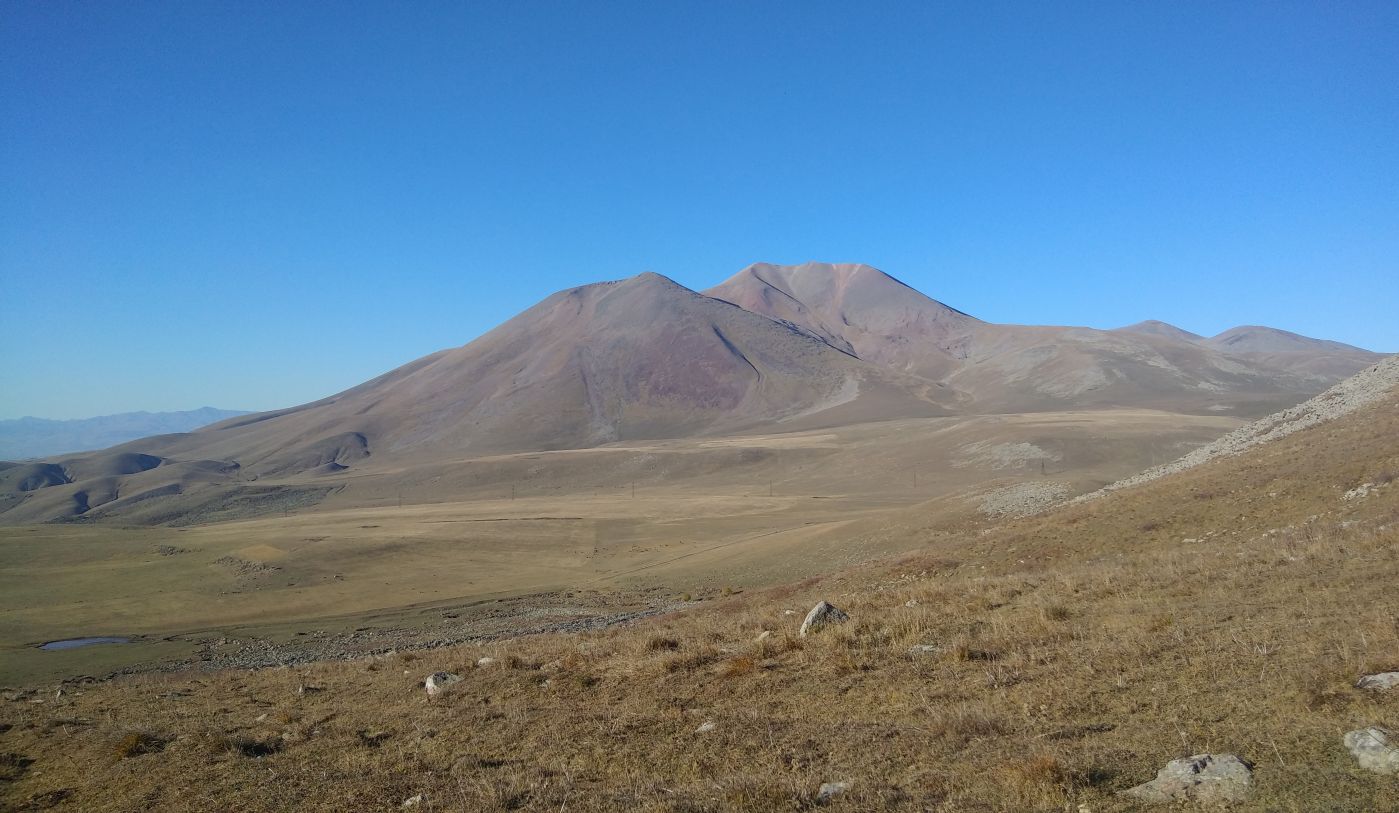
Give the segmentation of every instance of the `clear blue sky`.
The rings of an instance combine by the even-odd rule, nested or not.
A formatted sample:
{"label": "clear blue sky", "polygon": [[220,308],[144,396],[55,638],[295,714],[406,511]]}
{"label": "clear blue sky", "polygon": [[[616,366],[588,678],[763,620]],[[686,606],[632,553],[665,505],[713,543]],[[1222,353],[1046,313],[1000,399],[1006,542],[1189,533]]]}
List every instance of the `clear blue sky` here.
{"label": "clear blue sky", "polygon": [[990,321],[1113,326],[1156,317],[1208,335],[1240,323],[1270,325],[1383,350],[1399,350],[1399,3],[731,3],[719,2],[109,3],[9,0],[0,16],[0,417],[74,417],[139,409],[274,408],[322,397],[439,348],[460,345],[559,288],[653,270],[701,289],[753,262],[860,261],[878,266],[938,299]]}

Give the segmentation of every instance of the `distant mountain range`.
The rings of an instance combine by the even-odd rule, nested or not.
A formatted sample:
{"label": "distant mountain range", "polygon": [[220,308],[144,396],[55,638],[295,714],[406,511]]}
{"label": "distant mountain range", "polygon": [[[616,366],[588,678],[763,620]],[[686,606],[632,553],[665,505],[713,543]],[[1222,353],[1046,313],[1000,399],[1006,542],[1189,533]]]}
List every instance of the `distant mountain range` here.
{"label": "distant mountain range", "polygon": [[1116,330],[990,324],[932,299],[876,269],[858,264],[808,263],[800,266],[754,265],[701,294],[654,273],[557,292],[467,345],[434,353],[336,395],[291,409],[234,417],[196,431],[146,438],[103,452],[0,467],[0,522],[118,516],[135,508],[155,518],[180,499],[201,509],[290,481],[335,490],[337,474],[351,468],[396,477],[418,466],[510,453],[589,448],[613,442],[701,437],[749,431],[791,431],[905,418],[1127,408],[1253,418],[1298,403],[1382,358],[1370,351],[1262,327],[1239,327],[1209,339],[1154,321]]}
{"label": "distant mountain range", "polygon": [[103,448],[153,435],[191,431],[218,421],[249,413],[242,411],[204,407],[196,410],[151,413],[144,411],[70,420],[56,420],[28,417],[0,421],[0,459],[14,460],[27,458],[60,455]]}

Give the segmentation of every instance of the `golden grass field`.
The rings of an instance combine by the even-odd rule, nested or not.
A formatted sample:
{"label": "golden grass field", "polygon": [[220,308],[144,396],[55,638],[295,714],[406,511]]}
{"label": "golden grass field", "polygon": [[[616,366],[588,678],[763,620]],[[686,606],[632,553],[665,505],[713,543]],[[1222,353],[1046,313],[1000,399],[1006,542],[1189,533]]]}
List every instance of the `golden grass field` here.
{"label": "golden grass field", "polygon": [[[1202,752],[1233,752],[1255,764],[1256,796],[1235,809],[1260,811],[1399,810],[1399,782],[1358,769],[1339,743],[1342,732],[1365,725],[1399,725],[1399,696],[1353,689],[1357,676],[1399,664],[1399,398],[1232,458],[1111,496],[1022,520],[998,522],[917,505],[850,522],[812,562],[795,557],[787,584],[721,593],[689,610],[595,633],[535,636],[294,668],[158,675],[13,693],[0,707],[0,750],[6,751],[4,802],[12,809],[152,810],[394,810],[421,793],[416,810],[714,811],[806,809],[823,781],[852,783],[829,807],[841,810],[1116,811],[1138,809],[1116,792],[1149,779],[1169,759]],[[852,622],[804,639],[794,635],[803,612],[823,597],[851,613]],[[466,677],[437,701],[428,702],[420,681],[438,669]],[[899,539],[910,553],[851,567],[839,553],[885,549]],[[1363,499],[1346,501],[1342,494],[1364,481],[1383,484]],[[934,654],[909,655],[915,644],[936,645]],[[806,570],[825,563],[829,573],[803,579]]]}
{"label": "golden grass field", "polygon": [[[324,479],[344,487],[321,504],[298,512],[180,528],[69,524],[0,528],[0,684],[108,673],[134,663],[191,658],[197,641],[229,634],[286,638],[300,632],[410,623],[427,609],[574,590],[629,594],[644,589],[663,590],[658,600],[782,582],[917,546],[902,531],[880,534],[897,509],[913,507],[946,523],[975,510],[978,493],[1010,483],[1050,481],[1079,492],[1179,454],[1237,424],[1236,419],[1177,415],[1147,409],[887,422],[828,430],[622,445],[595,450],[531,453]],[[96,635],[138,636],[134,645],[41,653],[34,646],[49,640]],[[1048,460],[1016,458],[1024,443],[1042,449]]]}

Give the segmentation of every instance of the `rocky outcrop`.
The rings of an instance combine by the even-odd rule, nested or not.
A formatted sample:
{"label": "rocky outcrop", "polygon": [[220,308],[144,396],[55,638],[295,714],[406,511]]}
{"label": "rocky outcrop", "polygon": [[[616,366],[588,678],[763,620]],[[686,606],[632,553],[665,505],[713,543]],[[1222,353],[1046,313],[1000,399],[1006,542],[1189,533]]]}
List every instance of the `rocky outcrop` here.
{"label": "rocky outcrop", "polygon": [[1346,733],[1343,738],[1343,744],[1363,769],[1385,775],[1399,775],[1399,746],[1394,745],[1395,735],[1387,729],[1378,727],[1370,727]]}
{"label": "rocky outcrop", "polygon": [[1399,671],[1393,671],[1362,676],[1356,683],[1356,688],[1381,691],[1399,688]]}
{"label": "rocky outcrop", "polygon": [[1159,771],[1156,779],[1121,792],[1147,802],[1164,803],[1184,801],[1212,804],[1241,801],[1249,797],[1252,790],[1252,766],[1233,754],[1202,754],[1172,761]]}
{"label": "rocky outcrop", "polygon": [[451,685],[461,682],[463,678],[459,675],[446,672],[436,672],[429,676],[424,682],[427,694],[430,699],[438,696],[445,692]]}
{"label": "rocky outcrop", "polygon": [[1217,459],[1236,455],[1254,447],[1343,416],[1379,401],[1399,386],[1399,355],[1393,355],[1341,382],[1317,396],[1298,405],[1250,423],[1176,460],[1106,486],[1098,491],[1075,498],[1075,502],[1104,496],[1108,493],[1152,481]]}
{"label": "rocky outcrop", "polygon": [[806,616],[800,628],[800,636],[805,637],[809,634],[817,632],[829,625],[840,624],[848,621],[849,617],[846,613],[827,602],[823,600],[813,607]]}

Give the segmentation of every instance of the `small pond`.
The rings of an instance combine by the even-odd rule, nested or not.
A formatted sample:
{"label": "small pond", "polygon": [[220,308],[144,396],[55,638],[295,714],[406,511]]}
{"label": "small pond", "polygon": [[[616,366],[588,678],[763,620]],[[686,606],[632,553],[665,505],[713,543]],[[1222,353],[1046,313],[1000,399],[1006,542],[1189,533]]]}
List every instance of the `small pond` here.
{"label": "small pond", "polygon": [[45,650],[64,650],[98,644],[126,644],[131,642],[131,638],[123,637],[88,637],[53,641],[42,644],[39,648]]}

